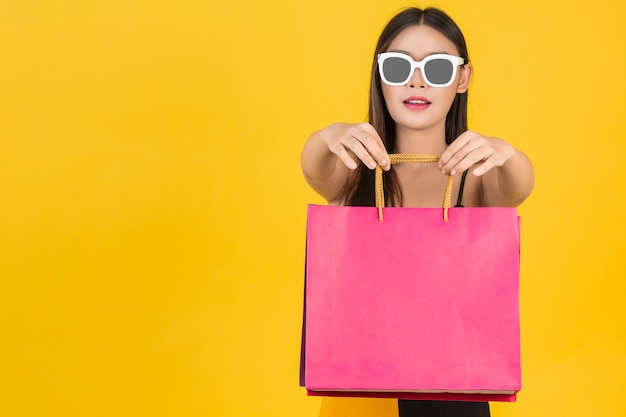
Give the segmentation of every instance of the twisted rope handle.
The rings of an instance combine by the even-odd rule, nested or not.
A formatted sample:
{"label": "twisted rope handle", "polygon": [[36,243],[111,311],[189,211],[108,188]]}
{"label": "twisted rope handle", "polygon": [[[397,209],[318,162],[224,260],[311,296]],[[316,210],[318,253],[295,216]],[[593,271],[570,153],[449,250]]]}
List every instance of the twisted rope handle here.
{"label": "twisted rope handle", "polygon": [[[434,163],[439,161],[439,155],[419,154],[389,154],[391,164],[406,163]],[[379,221],[383,223],[383,210],[385,202],[383,184],[383,172],[381,167],[377,164],[375,172],[375,190],[376,206],[378,210],[379,217]],[[443,215],[445,223],[449,221],[448,214],[448,210],[451,205],[451,200],[453,179],[452,175],[448,175],[444,196],[443,207]]]}

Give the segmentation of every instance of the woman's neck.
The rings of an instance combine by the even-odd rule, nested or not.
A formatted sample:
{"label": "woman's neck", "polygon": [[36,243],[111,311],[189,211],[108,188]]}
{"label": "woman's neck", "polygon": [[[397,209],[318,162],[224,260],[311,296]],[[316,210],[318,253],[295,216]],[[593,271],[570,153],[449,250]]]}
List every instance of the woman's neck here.
{"label": "woman's neck", "polygon": [[445,126],[422,130],[416,130],[396,125],[396,152],[406,154],[441,154],[447,147],[445,140]]}

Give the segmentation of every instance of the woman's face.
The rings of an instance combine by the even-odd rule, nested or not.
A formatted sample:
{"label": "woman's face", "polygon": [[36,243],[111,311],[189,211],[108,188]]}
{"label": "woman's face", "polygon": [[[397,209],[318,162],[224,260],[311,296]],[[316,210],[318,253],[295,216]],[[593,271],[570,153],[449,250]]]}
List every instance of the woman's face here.
{"label": "woman's face", "polygon": [[[445,122],[446,116],[457,93],[463,93],[467,90],[471,74],[471,66],[468,64],[457,68],[456,74],[451,85],[444,87],[432,87],[425,83],[420,70],[416,68],[408,83],[402,86],[391,86],[382,82],[382,91],[389,113],[397,125],[397,129],[422,130],[441,129],[441,133],[445,133]],[[421,61],[429,55],[438,54],[445,54],[459,56],[459,52],[454,44],[442,34],[431,27],[423,25],[417,25],[406,28],[393,40],[385,52],[400,52],[409,56],[415,61]]]}

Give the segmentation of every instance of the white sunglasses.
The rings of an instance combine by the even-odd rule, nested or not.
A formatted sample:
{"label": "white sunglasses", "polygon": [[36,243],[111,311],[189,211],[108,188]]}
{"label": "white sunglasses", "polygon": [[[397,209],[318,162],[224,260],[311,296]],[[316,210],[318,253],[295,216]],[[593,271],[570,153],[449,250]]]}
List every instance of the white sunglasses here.
{"label": "white sunglasses", "polygon": [[416,62],[409,56],[403,53],[395,52],[386,52],[378,54],[378,61],[379,71],[382,81],[391,86],[402,86],[407,84],[413,75],[415,68],[419,68],[426,84],[432,87],[446,87],[452,84],[455,78],[458,66],[464,64],[464,58],[446,54],[435,54],[425,57],[422,61]]}

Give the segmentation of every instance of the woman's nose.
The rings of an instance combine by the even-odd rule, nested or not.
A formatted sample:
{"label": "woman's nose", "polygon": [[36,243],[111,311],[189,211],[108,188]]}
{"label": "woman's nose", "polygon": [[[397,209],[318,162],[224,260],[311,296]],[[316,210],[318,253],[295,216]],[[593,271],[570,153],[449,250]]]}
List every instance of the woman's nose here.
{"label": "woman's nose", "polygon": [[419,68],[415,68],[412,76],[410,80],[409,81],[409,86],[412,88],[425,88],[426,84],[422,76],[421,70]]}

